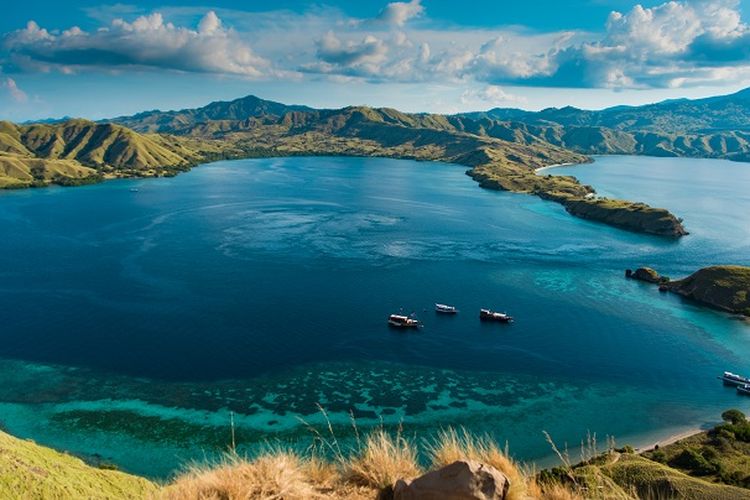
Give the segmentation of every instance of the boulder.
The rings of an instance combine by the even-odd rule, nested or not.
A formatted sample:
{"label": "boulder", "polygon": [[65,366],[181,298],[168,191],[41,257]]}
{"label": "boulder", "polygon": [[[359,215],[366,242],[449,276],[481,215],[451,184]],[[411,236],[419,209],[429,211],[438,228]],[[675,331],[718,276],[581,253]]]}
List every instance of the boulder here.
{"label": "boulder", "polygon": [[453,463],[419,477],[410,482],[399,480],[394,487],[394,500],[502,500],[506,498],[510,485],[508,478],[496,469],[488,465],[469,460],[462,460]]}

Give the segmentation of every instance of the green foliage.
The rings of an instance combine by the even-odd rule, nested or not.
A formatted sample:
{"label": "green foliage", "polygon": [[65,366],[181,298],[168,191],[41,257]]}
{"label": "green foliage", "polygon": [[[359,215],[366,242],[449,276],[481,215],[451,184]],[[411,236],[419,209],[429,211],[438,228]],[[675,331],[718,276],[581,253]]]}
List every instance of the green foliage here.
{"label": "green foliage", "polygon": [[688,298],[718,309],[734,313],[750,315],[750,297],[747,293],[750,289],[750,267],[740,266],[712,266],[699,270],[688,277],[671,283],[671,290]]}
{"label": "green foliage", "polygon": [[93,499],[136,499],[149,498],[158,491],[158,486],[148,480],[113,470],[105,470],[87,465],[79,459],[0,432],[0,498],[76,499],[80,498]]}
{"label": "green foliage", "polygon": [[687,448],[668,463],[670,466],[683,469],[687,469],[692,475],[703,476],[714,474],[719,471],[719,466],[697,450],[692,448]]}
{"label": "green foliage", "polygon": [[721,415],[722,421],[728,422],[735,425],[742,423],[746,421],[746,417],[744,413],[737,409],[732,409],[724,411]]}

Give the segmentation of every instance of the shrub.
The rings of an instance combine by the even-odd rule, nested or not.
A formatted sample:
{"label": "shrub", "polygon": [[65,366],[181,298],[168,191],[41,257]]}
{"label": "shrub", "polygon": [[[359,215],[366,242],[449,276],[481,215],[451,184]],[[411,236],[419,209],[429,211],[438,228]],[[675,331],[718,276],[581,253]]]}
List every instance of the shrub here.
{"label": "shrub", "polygon": [[735,425],[746,422],[746,417],[744,413],[737,409],[731,409],[725,411],[721,414],[721,418],[725,421]]}
{"label": "shrub", "polygon": [[669,463],[671,466],[689,470],[692,473],[696,475],[708,475],[716,473],[719,470],[717,464],[711,462],[699,452],[692,448],[686,448]]}

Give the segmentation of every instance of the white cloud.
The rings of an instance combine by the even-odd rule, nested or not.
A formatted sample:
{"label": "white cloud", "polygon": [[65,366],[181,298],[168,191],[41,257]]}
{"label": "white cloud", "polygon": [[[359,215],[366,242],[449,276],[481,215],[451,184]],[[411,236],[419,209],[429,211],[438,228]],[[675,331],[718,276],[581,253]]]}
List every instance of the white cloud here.
{"label": "white cloud", "polygon": [[423,14],[425,9],[421,4],[421,0],[412,0],[409,2],[394,2],[387,4],[385,8],[382,9],[377,19],[385,23],[397,26],[402,26],[410,20]]}
{"label": "white cloud", "polygon": [[[422,82],[485,85],[513,85],[588,88],[660,88],[745,81],[750,67],[750,29],[741,18],[738,0],[678,0],[650,7],[636,5],[626,12],[614,12],[602,22],[601,33],[570,31],[541,33],[517,27],[474,29],[442,26],[436,29],[420,0],[387,3],[375,18],[352,18],[330,7],[299,12],[288,11],[250,12],[227,9],[206,12],[188,7],[166,7],[163,12],[144,15],[136,8],[119,5],[105,11],[111,18],[104,27],[86,32],[75,26],[61,32],[49,31],[30,21],[26,28],[5,35],[2,43],[9,56],[1,63],[15,65],[15,70],[75,72],[87,68],[110,70],[132,67],[237,75],[256,78],[313,78],[364,79],[374,82]],[[421,23],[409,22],[423,15]]]}
{"label": "white cloud", "polygon": [[66,72],[92,67],[113,68],[130,66],[194,72],[233,74],[259,78],[272,70],[270,62],[256,54],[233,30],[224,28],[216,13],[210,10],[201,20],[196,30],[166,22],[161,14],[157,13],[138,17],[132,22],[117,18],[108,26],[88,33],[75,26],[56,35],[38,26],[34,21],[30,21],[26,28],[7,34],[3,40],[3,45],[15,63],[23,68],[49,71],[55,69]]}
{"label": "white cloud", "polygon": [[468,89],[463,92],[461,96],[461,104],[468,104],[484,106],[488,104],[494,106],[513,104],[519,104],[526,103],[527,99],[521,96],[506,92],[502,87],[494,85],[490,85],[480,89]]}
{"label": "white cloud", "polygon": [[9,77],[0,80],[0,87],[6,90],[12,99],[16,102],[20,103],[24,103],[28,101],[28,97],[26,93],[18,87],[16,81]]}

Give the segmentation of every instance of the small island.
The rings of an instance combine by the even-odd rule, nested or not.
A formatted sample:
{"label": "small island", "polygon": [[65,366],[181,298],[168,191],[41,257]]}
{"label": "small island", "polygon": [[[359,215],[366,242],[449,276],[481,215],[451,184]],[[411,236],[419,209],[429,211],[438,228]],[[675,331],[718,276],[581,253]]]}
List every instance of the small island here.
{"label": "small island", "polygon": [[677,294],[704,305],[733,314],[739,314],[750,317],[750,267],[733,265],[722,265],[703,268],[683,279],[674,280],[661,276],[651,268],[640,268],[633,272],[626,271],[627,277],[660,285],[660,290]]}

